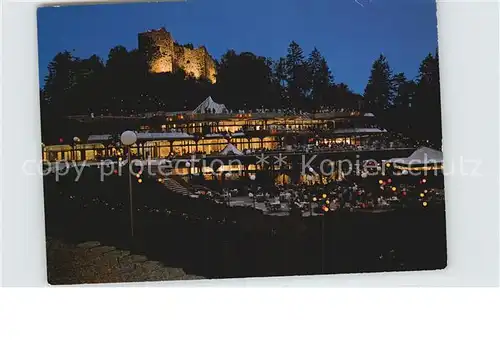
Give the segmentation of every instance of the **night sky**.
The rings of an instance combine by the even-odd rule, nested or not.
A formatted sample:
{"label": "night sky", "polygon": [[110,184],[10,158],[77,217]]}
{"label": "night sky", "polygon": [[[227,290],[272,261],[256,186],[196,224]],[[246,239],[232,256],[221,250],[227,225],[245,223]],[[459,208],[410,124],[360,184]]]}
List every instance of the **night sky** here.
{"label": "night sky", "polygon": [[67,50],[82,58],[95,54],[106,60],[109,50],[116,45],[123,45],[129,50],[137,48],[137,33],[164,26],[180,44],[191,42],[196,46],[205,45],[211,54],[217,59],[229,49],[250,52],[275,59],[285,55],[289,42],[294,40],[300,44],[307,56],[315,45],[327,59],[336,81],[348,84],[355,92],[362,93],[369,77],[372,62],[381,52],[386,55],[394,72],[405,72],[410,79],[416,75],[421,60],[430,52],[434,53],[437,47],[437,25],[435,0],[358,0],[363,6],[352,0],[189,0],[185,2],[179,2],[73,6],[53,8],[41,8],[38,13],[39,55],[41,85],[47,72],[47,65],[57,52]]}

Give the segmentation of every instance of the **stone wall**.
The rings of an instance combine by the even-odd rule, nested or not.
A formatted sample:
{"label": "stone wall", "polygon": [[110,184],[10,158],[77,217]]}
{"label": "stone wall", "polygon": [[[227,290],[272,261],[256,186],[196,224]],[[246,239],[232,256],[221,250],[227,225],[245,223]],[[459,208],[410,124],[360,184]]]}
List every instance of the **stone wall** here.
{"label": "stone wall", "polygon": [[194,76],[197,78],[204,77],[215,83],[216,75],[216,67],[215,62],[205,47],[191,49],[175,43],[170,33],[163,28],[158,30],[154,30],[139,34],[139,50],[145,54],[148,60],[151,73],[158,73],[171,72],[178,68],[182,68],[186,73]]}
{"label": "stone wall", "polygon": [[194,280],[205,279],[202,277],[186,274],[182,268],[166,267],[160,262],[148,260],[145,256],[135,255],[129,251],[116,249],[115,247],[105,246],[98,242],[85,242],[77,245],[65,243],[49,236],[47,240],[47,273],[49,285],[58,285],[113,283],[140,282],[150,282],[180,280]]}

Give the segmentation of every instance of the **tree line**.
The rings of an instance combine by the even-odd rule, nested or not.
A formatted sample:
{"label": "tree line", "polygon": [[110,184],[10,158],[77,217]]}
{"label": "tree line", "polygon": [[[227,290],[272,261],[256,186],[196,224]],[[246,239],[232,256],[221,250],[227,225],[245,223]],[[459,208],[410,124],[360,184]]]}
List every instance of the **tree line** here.
{"label": "tree line", "polygon": [[373,64],[371,74],[363,95],[355,94],[345,83],[336,83],[326,60],[316,47],[307,57],[298,43],[291,42],[284,57],[274,60],[247,52],[238,53],[229,49],[217,62],[217,81],[214,85],[204,78],[197,79],[180,69],[170,73],[149,74],[146,58],[137,50],[131,50],[118,46],[111,49],[106,61],[95,55],[84,59],[76,57],[69,51],[59,52],[49,64],[44,86],[40,93],[42,117],[42,133],[45,139],[51,139],[64,125],[64,117],[70,115],[127,115],[161,111],[191,111],[209,95],[232,110],[280,109],[286,111],[301,112],[314,112],[336,109],[351,109],[374,113],[382,126],[397,131],[405,132],[418,139],[428,139],[440,145],[441,133],[438,56],[430,54],[423,60],[417,77],[413,80],[409,79],[402,73],[393,73],[385,56],[381,55]]}

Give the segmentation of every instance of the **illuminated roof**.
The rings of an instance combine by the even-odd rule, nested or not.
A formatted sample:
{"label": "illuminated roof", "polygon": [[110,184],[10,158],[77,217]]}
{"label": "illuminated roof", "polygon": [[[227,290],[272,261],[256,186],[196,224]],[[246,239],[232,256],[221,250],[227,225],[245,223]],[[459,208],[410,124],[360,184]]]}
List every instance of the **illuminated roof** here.
{"label": "illuminated roof", "polygon": [[100,142],[112,140],[112,135],[107,134],[105,135],[90,135],[88,139],[88,143],[95,142]]}
{"label": "illuminated roof", "polygon": [[427,147],[421,147],[408,157],[406,158],[395,158],[388,161],[400,165],[414,166],[418,165],[439,164],[443,164],[443,154],[441,151],[432,149]]}
{"label": "illuminated roof", "polygon": [[153,133],[139,132],[138,134],[137,132],[137,139],[140,140],[155,140],[176,139],[193,139],[194,136],[186,133],[178,132],[155,133]]}
{"label": "illuminated roof", "polygon": [[334,134],[370,134],[385,133],[388,131],[384,129],[374,128],[347,128],[345,129],[337,129],[331,132]]}
{"label": "illuminated roof", "polygon": [[210,95],[209,97],[202,102],[193,112],[195,114],[200,114],[207,113],[206,110],[212,111],[213,109],[214,113],[214,114],[218,114],[227,113],[228,111],[225,105],[223,104],[219,104],[214,101]]}

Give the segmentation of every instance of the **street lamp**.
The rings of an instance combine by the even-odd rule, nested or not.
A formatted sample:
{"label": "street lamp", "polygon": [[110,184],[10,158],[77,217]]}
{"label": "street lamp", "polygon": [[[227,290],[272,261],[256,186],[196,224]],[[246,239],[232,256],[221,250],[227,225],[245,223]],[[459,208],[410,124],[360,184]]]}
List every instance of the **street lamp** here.
{"label": "street lamp", "polygon": [[[322,207],[323,214],[322,212],[321,219],[321,248],[322,268],[322,274],[326,273],[325,272],[325,217],[326,215],[329,211],[329,207],[326,205]],[[329,199],[325,202],[329,203]]]}
{"label": "street lamp", "polygon": [[256,207],[256,193],[254,189],[255,189],[254,181],[256,180],[256,176],[253,174],[249,177],[252,182],[252,186],[253,196],[252,195],[253,200],[253,204],[254,210]]}
{"label": "street lamp", "polygon": [[[231,206],[231,192],[229,188],[227,188],[227,205],[230,206]],[[232,176],[231,172],[228,172],[223,175],[221,173],[221,178],[225,178],[225,179],[229,180]]]}
{"label": "street lamp", "polygon": [[80,139],[79,138],[75,136],[73,139],[73,160],[77,161],[76,160],[76,146],[80,141]]}
{"label": "street lamp", "polygon": [[309,199],[309,205],[310,215],[312,218],[313,214],[313,204],[317,203],[318,199],[316,196],[314,196],[311,198],[312,195],[310,193],[309,197],[310,201]]}
{"label": "street lamp", "polygon": [[122,133],[120,140],[122,144],[127,147],[127,155],[129,171],[129,192],[130,214],[131,236],[134,237],[134,225],[133,218],[134,214],[133,211],[132,188],[132,181],[131,174],[132,170],[131,165],[131,146],[136,143],[137,139],[136,133],[132,131],[126,131]]}

